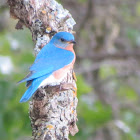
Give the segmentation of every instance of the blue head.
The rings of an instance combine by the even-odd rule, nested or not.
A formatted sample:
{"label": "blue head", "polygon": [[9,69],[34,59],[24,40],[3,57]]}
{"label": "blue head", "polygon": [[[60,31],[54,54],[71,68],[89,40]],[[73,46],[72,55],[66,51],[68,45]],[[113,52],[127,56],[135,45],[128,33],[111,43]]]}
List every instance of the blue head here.
{"label": "blue head", "polygon": [[71,33],[67,32],[59,32],[55,34],[51,40],[50,43],[54,44],[56,47],[64,48],[68,46],[70,44],[75,44],[76,43],[74,37]]}

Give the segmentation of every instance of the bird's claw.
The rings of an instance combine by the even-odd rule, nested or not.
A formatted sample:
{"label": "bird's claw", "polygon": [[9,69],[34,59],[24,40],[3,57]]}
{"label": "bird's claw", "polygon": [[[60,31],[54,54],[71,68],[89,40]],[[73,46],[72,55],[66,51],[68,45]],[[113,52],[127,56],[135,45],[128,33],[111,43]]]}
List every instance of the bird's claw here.
{"label": "bird's claw", "polygon": [[73,91],[73,95],[76,96],[77,96],[77,89],[74,85],[73,83],[64,83],[60,85],[60,92],[62,90],[66,90],[71,89]]}

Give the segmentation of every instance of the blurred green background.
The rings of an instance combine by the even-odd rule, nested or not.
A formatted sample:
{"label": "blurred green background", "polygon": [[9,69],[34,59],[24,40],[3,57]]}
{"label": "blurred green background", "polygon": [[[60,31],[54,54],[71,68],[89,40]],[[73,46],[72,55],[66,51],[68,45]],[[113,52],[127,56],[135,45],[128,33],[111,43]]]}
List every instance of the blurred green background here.
{"label": "blurred green background", "polygon": [[[79,122],[78,120],[79,133],[69,139],[74,140],[140,140],[140,60],[140,0],[76,0],[58,0],[67,9],[68,9],[73,16],[77,23],[75,27],[76,35],[77,47],[75,47],[77,55],[77,61],[75,67],[76,74],[78,79],[77,83],[78,87],[78,97],[79,101],[77,109]],[[31,138],[31,131],[30,122],[28,114],[28,103],[19,104],[19,100],[26,89],[24,84],[17,85],[16,83],[26,75],[28,71],[28,67],[33,63],[34,59],[33,49],[34,47],[31,34],[29,30],[25,28],[22,30],[15,30],[16,20],[10,18],[8,6],[6,4],[5,0],[0,0],[0,140],[27,140]]]}

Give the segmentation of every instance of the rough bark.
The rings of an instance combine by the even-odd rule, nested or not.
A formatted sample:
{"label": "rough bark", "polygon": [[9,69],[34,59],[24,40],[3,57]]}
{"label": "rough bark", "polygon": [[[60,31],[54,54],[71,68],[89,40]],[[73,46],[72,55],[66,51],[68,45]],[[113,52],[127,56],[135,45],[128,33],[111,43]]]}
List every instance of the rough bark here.
{"label": "rough bark", "polygon": [[[76,126],[77,116],[76,109],[78,100],[73,90],[76,86],[75,79],[73,76],[73,70],[70,70],[64,80],[58,85],[48,86],[43,89],[39,89],[34,95],[32,101],[30,101],[29,113],[31,121],[32,131],[32,135],[34,140],[68,140],[69,133],[74,136],[78,131],[77,124]],[[63,7],[54,0],[7,0],[10,7],[10,13],[13,18],[19,19],[15,29],[23,29],[23,25],[30,29],[35,46],[35,54],[37,54],[44,45],[49,42],[50,38],[58,31],[67,31],[72,32],[75,22],[70,14],[67,10],[63,9]]]}

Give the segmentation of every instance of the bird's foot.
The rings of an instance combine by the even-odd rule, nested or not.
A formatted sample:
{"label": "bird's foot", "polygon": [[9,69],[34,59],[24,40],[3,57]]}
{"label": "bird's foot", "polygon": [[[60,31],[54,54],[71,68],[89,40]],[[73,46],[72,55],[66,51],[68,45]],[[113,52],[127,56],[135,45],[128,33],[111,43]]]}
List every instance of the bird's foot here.
{"label": "bird's foot", "polygon": [[62,83],[60,86],[60,90],[66,90],[71,89],[73,91],[73,95],[76,96],[77,96],[77,87],[74,87],[76,86],[72,83]]}
{"label": "bird's foot", "polygon": [[73,95],[76,96],[77,96],[77,89],[75,85],[76,84],[70,83],[61,83],[60,85],[50,86],[46,86],[45,89],[46,92],[48,93],[52,92],[50,93],[57,93],[58,91],[58,93],[62,91],[65,91],[71,89],[73,91]]}

